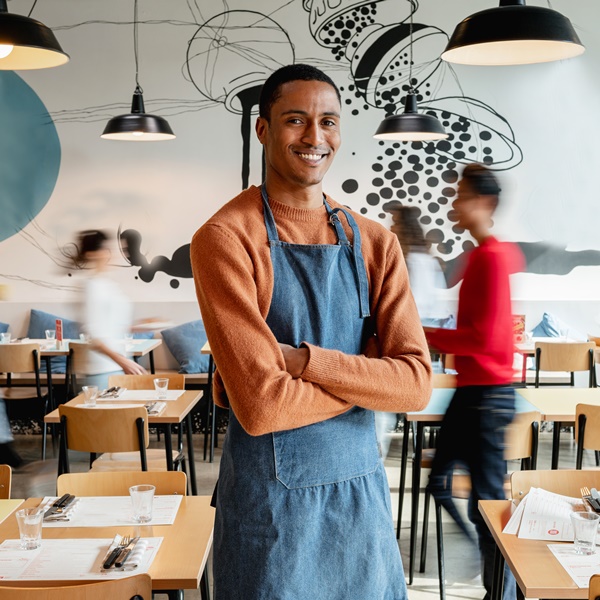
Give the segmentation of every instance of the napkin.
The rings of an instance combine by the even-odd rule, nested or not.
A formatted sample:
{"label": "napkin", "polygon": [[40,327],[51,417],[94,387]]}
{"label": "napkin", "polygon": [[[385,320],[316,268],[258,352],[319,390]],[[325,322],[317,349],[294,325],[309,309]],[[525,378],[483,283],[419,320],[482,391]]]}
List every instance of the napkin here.
{"label": "napkin", "polygon": [[[101,572],[128,571],[132,571],[138,568],[142,563],[144,554],[148,546],[148,541],[144,539],[140,539],[136,544],[133,551],[131,553],[123,566],[118,568],[114,566],[109,569],[101,568]],[[114,548],[121,542],[122,536],[118,534],[116,534],[110,546],[106,555],[108,557]]]}
{"label": "napkin", "polygon": [[[71,516],[74,511],[78,506],[81,499],[77,498],[65,509],[62,510],[62,512],[55,513],[49,516],[44,518],[44,522],[65,521],[69,521]],[[50,508],[52,505],[55,499],[50,499],[43,508]]]}
{"label": "napkin", "polygon": [[164,402],[158,401],[146,406],[149,415],[153,415],[155,416],[160,414],[166,407],[166,402]]}

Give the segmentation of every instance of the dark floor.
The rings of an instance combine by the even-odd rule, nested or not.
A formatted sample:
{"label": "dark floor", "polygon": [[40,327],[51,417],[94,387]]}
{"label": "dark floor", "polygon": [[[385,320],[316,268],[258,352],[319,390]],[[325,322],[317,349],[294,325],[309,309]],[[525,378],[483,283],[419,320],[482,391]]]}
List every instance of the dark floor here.
{"label": "dark floor", "polygon": [[[41,435],[18,435],[15,440],[15,448],[25,460],[25,464],[13,473],[12,498],[38,497],[55,494],[57,459],[48,442],[48,459],[41,462]],[[478,560],[476,551],[452,523],[447,522],[444,531],[447,589],[448,598],[483,598],[484,591],[477,573]],[[428,539],[428,559],[425,573],[416,573],[413,585],[408,588],[411,600],[428,600],[439,597],[437,571],[434,528],[431,522]],[[211,464],[202,460],[203,437],[197,433],[194,437],[198,490],[200,495],[208,495],[212,493],[218,473],[220,450],[216,450],[215,462]],[[397,512],[401,434],[393,439],[385,465],[390,484],[394,516]],[[576,450],[570,433],[563,433],[561,437],[560,468],[574,468]],[[404,563],[408,568],[409,515],[410,495],[405,495],[400,547]],[[551,432],[541,432],[538,469],[550,469],[550,455],[552,436]],[[71,453],[71,471],[87,471],[87,455]],[[185,597],[190,600],[199,598],[198,591],[186,591]],[[585,456],[584,466],[594,466],[593,455]],[[509,464],[509,470],[519,469],[519,464]],[[161,447],[154,437],[151,446]],[[422,485],[426,480],[426,472],[422,478]],[[434,517],[431,510],[430,521]],[[410,472],[406,480],[410,481]]]}

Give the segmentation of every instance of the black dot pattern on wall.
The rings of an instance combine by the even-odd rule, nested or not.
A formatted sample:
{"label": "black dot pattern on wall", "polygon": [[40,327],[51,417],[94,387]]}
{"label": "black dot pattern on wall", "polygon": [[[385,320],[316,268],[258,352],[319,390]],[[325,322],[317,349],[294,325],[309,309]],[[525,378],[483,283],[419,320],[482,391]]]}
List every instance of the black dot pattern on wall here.
{"label": "black dot pattern on wall", "polygon": [[170,287],[174,289],[175,289],[179,288],[180,284],[179,280],[174,279],[170,281]]}

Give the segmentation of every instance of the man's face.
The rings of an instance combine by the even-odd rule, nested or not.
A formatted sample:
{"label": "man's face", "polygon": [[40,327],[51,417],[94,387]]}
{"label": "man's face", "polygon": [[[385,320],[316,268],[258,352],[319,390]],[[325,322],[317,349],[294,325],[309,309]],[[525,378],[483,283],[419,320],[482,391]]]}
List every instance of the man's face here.
{"label": "man's face", "polygon": [[489,224],[493,211],[493,207],[489,196],[484,196],[480,195],[474,190],[469,181],[462,178],[458,185],[457,196],[452,205],[457,219],[457,225],[467,230],[471,230],[476,227],[482,224]]}
{"label": "man's face", "polygon": [[320,183],[331,164],[334,156],[340,144],[340,105],[334,87],[324,82],[299,80],[283,84],[280,89],[280,96],[271,107],[270,120],[259,117],[256,126],[257,136],[264,147],[268,178],[288,186],[295,187],[309,187]]}

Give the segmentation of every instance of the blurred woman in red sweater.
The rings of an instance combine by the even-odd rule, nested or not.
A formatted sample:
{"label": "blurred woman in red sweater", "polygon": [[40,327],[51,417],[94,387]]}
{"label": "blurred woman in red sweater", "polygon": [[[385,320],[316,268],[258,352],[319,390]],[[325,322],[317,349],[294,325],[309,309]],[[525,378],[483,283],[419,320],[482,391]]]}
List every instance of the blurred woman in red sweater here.
{"label": "blurred woman in red sweater", "polygon": [[[495,543],[478,510],[478,500],[483,499],[504,499],[503,487],[506,468],[503,454],[505,429],[513,419],[515,401],[512,386],[514,348],[509,275],[522,269],[524,258],[516,245],[500,242],[491,235],[492,217],[498,205],[500,189],[495,175],[483,165],[471,164],[464,169],[453,206],[458,226],[467,229],[478,245],[468,256],[459,298],[456,330],[425,329],[430,346],[443,353],[454,354],[457,372],[457,390],[449,406],[442,424],[428,487],[436,501],[446,508],[467,535],[467,529],[452,500],[449,476],[457,463],[469,469],[472,482],[472,490],[469,505],[469,518],[476,526],[483,566],[483,580],[488,600],[491,593]],[[513,600],[516,595],[515,581],[507,567],[505,574],[504,600]]]}

